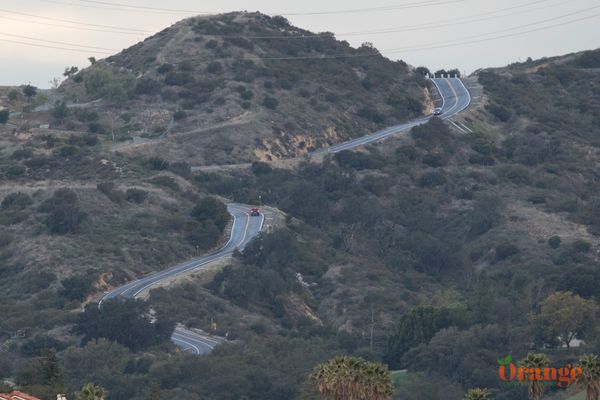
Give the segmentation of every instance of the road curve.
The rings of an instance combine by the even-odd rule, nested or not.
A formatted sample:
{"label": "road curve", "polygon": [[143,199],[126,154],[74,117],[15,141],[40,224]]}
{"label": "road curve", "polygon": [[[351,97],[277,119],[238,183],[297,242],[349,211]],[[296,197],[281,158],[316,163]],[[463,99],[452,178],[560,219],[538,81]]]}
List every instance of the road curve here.
{"label": "road curve", "polygon": [[[221,249],[208,255],[202,256],[135,280],[106,293],[99,302],[99,308],[104,301],[119,298],[135,298],[152,287],[176,276],[190,271],[202,269],[208,264],[231,256],[236,249],[241,250],[255,237],[261,232],[264,222],[264,213],[257,217],[250,216],[250,206],[232,203],[227,205],[228,212],[233,216],[233,222],[229,240]],[[178,347],[196,354],[205,354],[211,351],[222,339],[195,332],[178,326],[174,332],[171,339]]]}
{"label": "road curve", "polygon": [[[143,292],[156,285],[177,275],[194,270],[201,269],[209,263],[231,256],[236,249],[242,250],[249,241],[259,234],[263,227],[264,221],[264,215],[257,217],[250,217],[250,206],[232,203],[227,205],[227,209],[234,219],[229,240],[220,250],[205,256],[196,258],[186,262],[132,281],[105,294],[99,302],[99,307],[105,301],[117,298],[136,298]],[[441,119],[451,118],[468,107],[471,101],[470,93],[459,78],[436,78],[431,80],[438,90],[443,100]],[[312,152],[311,155],[330,154],[364,145],[400,133],[408,131],[414,127],[428,122],[433,116],[428,116],[403,124],[393,126],[371,134],[326,148]],[[206,354],[225,339],[204,334],[178,326],[173,333],[171,338],[174,343],[183,350],[198,354]]]}
{"label": "road curve", "polygon": [[[461,112],[468,107],[471,101],[471,97],[467,88],[459,78],[436,78],[431,80],[438,90],[443,100],[442,113],[439,118],[446,119],[450,118]],[[309,155],[316,155],[333,154],[345,150],[351,149],[380,140],[389,136],[408,131],[414,127],[428,122],[433,116],[427,116],[402,124],[383,129],[374,133],[364,136],[326,148],[314,151]]]}

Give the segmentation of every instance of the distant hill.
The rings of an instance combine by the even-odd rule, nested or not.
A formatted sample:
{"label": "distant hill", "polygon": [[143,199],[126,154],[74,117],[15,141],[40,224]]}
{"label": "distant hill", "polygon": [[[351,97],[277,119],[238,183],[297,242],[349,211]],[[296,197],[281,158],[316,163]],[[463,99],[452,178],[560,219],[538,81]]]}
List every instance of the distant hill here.
{"label": "distant hill", "polygon": [[369,43],[355,49],[346,42],[336,40],[331,33],[316,34],[293,26],[283,17],[271,17],[258,13],[231,13],[221,15],[186,19],[129,48],[78,73],[60,88],[70,98],[83,102],[104,99],[97,106],[104,114],[102,131],[113,130],[121,140],[136,136],[162,140],[133,150],[144,153],[160,153],[164,157],[197,164],[227,163],[260,159],[265,160],[297,155],[421,115],[430,104],[426,80],[401,61],[392,61],[382,56]]}

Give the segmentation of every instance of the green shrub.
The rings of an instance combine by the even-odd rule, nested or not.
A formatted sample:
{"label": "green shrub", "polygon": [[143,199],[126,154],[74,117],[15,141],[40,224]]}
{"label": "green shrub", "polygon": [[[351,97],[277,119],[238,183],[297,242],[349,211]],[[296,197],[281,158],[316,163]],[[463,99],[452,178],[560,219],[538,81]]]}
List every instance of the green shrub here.
{"label": "green shrub", "polygon": [[125,197],[128,202],[133,202],[139,204],[143,203],[146,199],[149,193],[145,191],[140,189],[134,188],[129,188],[131,189],[127,189],[125,193]]}
{"label": "green shrub", "polygon": [[81,301],[85,299],[93,290],[94,278],[90,273],[85,275],[79,275],[70,277],[65,279],[61,281],[62,287],[61,295],[69,300],[77,300]]}
{"label": "green shrub", "polygon": [[53,117],[56,121],[61,122],[67,117],[69,113],[69,109],[64,101],[58,101],[58,99],[55,103],[51,113]]}
{"label": "green shrub", "polygon": [[5,226],[10,225],[14,225],[22,222],[28,219],[29,215],[29,212],[17,209],[8,208],[10,209],[6,209],[0,210],[0,224]]}
{"label": "green shrub", "polygon": [[174,70],[174,66],[171,64],[166,63],[161,65],[157,68],[157,72],[160,74],[165,74]]}
{"label": "green shrub", "polygon": [[121,191],[116,189],[114,183],[110,182],[102,182],[97,184],[97,189],[101,192],[113,202],[117,204],[122,204],[125,198],[125,194]]}
{"label": "green shrub", "polygon": [[192,83],[194,80],[193,76],[189,73],[185,72],[170,72],[166,74],[164,81],[167,85],[174,86],[183,86]]}
{"label": "green shrub", "polygon": [[0,232],[0,248],[2,248],[8,246],[14,239],[14,238],[10,233],[6,232]]}
{"label": "green shrub", "polygon": [[44,202],[40,207],[40,211],[50,213],[45,220],[45,223],[51,233],[58,234],[77,233],[82,222],[86,219],[87,215],[80,209],[78,199],[76,193],[70,189],[63,188],[55,191],[52,197]]}
{"label": "green shrub", "polygon": [[375,154],[367,154],[360,152],[356,152],[347,150],[336,153],[334,157],[337,163],[341,166],[347,168],[351,168],[360,170],[363,169],[378,169],[382,167],[386,163],[382,157]]}
{"label": "green shrub", "polygon": [[4,209],[10,208],[23,209],[27,208],[27,206],[31,205],[33,202],[30,196],[24,193],[20,192],[16,192],[8,195],[2,200],[1,204],[1,208]]}
{"label": "green shrub", "polygon": [[176,180],[173,178],[169,176],[165,175],[160,175],[151,179],[150,182],[155,185],[165,187],[171,189],[177,192],[180,188]]}
{"label": "green shrub", "polygon": [[206,48],[211,49],[216,49],[219,45],[219,44],[216,40],[212,39],[205,44],[205,46]]}
{"label": "green shrub", "polygon": [[91,304],[86,307],[84,312],[77,315],[77,322],[73,331],[84,336],[83,343],[100,338],[106,338],[128,347],[134,351],[141,350],[153,345],[168,341],[174,329],[175,322],[169,317],[161,314],[151,317],[148,304],[139,300],[113,300],[104,303],[100,309],[97,304]]}
{"label": "green shrub", "polygon": [[66,158],[66,157],[70,157],[76,155],[79,151],[80,150],[76,147],[71,145],[65,145],[67,146],[62,146],[55,151],[54,153],[58,156]]}
{"label": "green shrub", "polygon": [[0,124],[5,124],[8,122],[10,113],[9,110],[5,109],[4,110],[0,110]]}
{"label": "green shrub", "polygon": [[273,97],[269,96],[265,96],[265,97],[263,100],[263,105],[266,107],[270,109],[276,109],[279,103],[277,99]]}
{"label": "green shrub", "polygon": [[179,161],[181,162],[177,162],[170,164],[169,169],[171,171],[176,174],[185,178],[188,178],[191,174],[191,167],[188,163],[184,161]]}
{"label": "green shrub", "polygon": [[159,93],[162,87],[162,84],[154,79],[145,77],[138,80],[135,87],[135,93],[141,95],[151,95]]}
{"label": "green shrub", "polygon": [[576,239],[571,245],[574,251],[580,253],[586,253],[590,251],[591,249],[591,244],[588,242],[580,239]]}
{"label": "green shrub", "polygon": [[206,69],[207,72],[213,74],[219,74],[223,72],[223,67],[221,63],[216,61],[209,63]]}
{"label": "green shrub", "polygon": [[516,254],[520,251],[518,247],[511,243],[509,243],[505,242],[498,245],[495,250],[496,252],[496,259],[499,260],[504,260]]}
{"label": "green shrub", "polygon": [[360,117],[368,120],[375,123],[382,123],[385,119],[385,117],[375,109],[371,107],[363,107],[357,111],[357,115]]}
{"label": "green shrub", "polygon": [[230,218],[230,216],[225,205],[214,197],[206,197],[197,202],[191,212],[191,216],[200,223],[205,223],[212,222],[222,233]]}
{"label": "green shrub", "polygon": [[134,77],[130,74],[115,71],[108,67],[98,67],[84,72],[83,81],[86,92],[92,99],[103,98],[119,104],[125,102],[128,98],[127,92],[132,89],[135,83]]}
{"label": "green shrub", "polygon": [[600,68],[600,51],[596,50],[586,51],[580,56],[576,59],[575,63],[578,67],[585,68]]}
{"label": "green shrub", "polygon": [[546,203],[546,198],[544,194],[538,193],[537,194],[533,194],[528,197],[527,200],[528,201],[534,204],[542,204]]}
{"label": "green shrub", "polygon": [[106,131],[104,127],[98,122],[90,122],[88,125],[88,130],[90,133],[99,134],[104,134]]}
{"label": "green shrub", "polygon": [[431,167],[437,168],[440,167],[445,166],[447,162],[446,161],[444,157],[441,154],[437,153],[431,152],[425,155],[424,155],[422,159],[423,163]]}
{"label": "green shrub", "polygon": [[24,159],[31,158],[34,154],[32,150],[28,148],[23,148],[25,149],[21,149],[15,150],[10,157],[16,160],[20,160]]}
{"label": "green shrub", "polygon": [[269,164],[268,163],[256,161],[252,163],[251,169],[254,175],[259,176],[268,174],[272,172],[273,170]]}
{"label": "green shrub", "polygon": [[423,149],[432,150],[434,149],[438,152],[442,150],[445,152],[449,153],[453,152],[456,146],[456,142],[450,130],[444,121],[439,118],[435,117],[425,124],[414,127],[411,131],[411,136],[417,146]]}
{"label": "green shrub", "polygon": [[559,247],[561,243],[561,239],[560,237],[555,235],[555,236],[550,237],[548,240],[548,244],[551,248],[555,249]]}
{"label": "green shrub", "polygon": [[496,104],[493,104],[486,106],[486,109],[499,120],[503,122],[507,122],[511,117],[511,111],[504,107]]}
{"label": "green shrub", "polygon": [[18,164],[11,164],[5,169],[5,173],[6,177],[11,178],[15,178],[21,176],[25,174],[26,170],[22,165]]}
{"label": "green shrub", "polygon": [[183,120],[187,118],[187,113],[183,110],[178,110],[173,114],[173,118],[175,121],[179,121]]}
{"label": "green shrub", "polygon": [[440,171],[432,171],[424,173],[420,178],[418,183],[422,187],[429,187],[442,185],[446,183],[446,177],[444,173]]}

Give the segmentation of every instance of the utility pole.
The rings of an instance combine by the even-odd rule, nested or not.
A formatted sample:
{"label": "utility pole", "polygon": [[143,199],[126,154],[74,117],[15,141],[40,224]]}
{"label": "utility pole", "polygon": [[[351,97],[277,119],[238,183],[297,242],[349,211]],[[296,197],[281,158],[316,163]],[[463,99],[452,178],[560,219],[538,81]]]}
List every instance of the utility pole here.
{"label": "utility pole", "polygon": [[370,337],[370,346],[372,352],[374,347],[373,341],[374,331],[374,317],[373,304],[371,304],[371,318]]}

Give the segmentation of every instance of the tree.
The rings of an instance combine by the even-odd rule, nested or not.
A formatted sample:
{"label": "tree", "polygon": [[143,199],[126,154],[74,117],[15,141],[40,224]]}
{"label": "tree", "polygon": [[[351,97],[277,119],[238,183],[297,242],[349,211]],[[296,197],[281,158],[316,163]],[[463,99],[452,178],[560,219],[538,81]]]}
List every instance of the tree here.
{"label": "tree", "polygon": [[273,97],[269,96],[266,96],[263,101],[263,105],[268,108],[271,109],[276,109],[279,103],[277,99]]}
{"label": "tree", "polygon": [[415,70],[416,73],[424,76],[429,75],[431,74],[430,70],[426,67],[422,66],[418,67]]}
{"label": "tree", "polygon": [[201,223],[213,222],[213,223],[222,233],[230,218],[230,216],[225,205],[214,197],[206,197],[201,199],[192,210],[191,214],[194,219]]}
{"label": "tree", "polygon": [[147,398],[147,400],[160,400],[161,395],[160,394],[160,389],[159,385],[154,382],[154,383],[151,384]]}
{"label": "tree", "polygon": [[0,110],[0,124],[4,124],[8,122],[10,114],[9,110],[5,109],[4,110]]}
{"label": "tree", "polygon": [[309,378],[319,392],[323,400],[383,400],[390,399],[393,391],[389,372],[386,366],[378,363],[370,362],[358,357],[338,356],[315,367]]}
{"label": "tree", "polygon": [[96,64],[97,61],[95,57],[89,57],[88,60],[92,66],[93,65]]}
{"label": "tree", "polygon": [[96,385],[92,383],[87,383],[89,384],[84,385],[79,393],[77,393],[76,400],[104,400],[106,397],[106,391],[100,386]]}
{"label": "tree", "polygon": [[79,314],[73,332],[84,335],[83,342],[85,343],[93,339],[106,338],[128,347],[134,351],[146,348],[153,345],[159,344],[169,339],[174,329],[174,322],[170,316],[158,314],[154,317],[149,316],[149,307],[147,303],[140,300],[114,300],[105,302],[100,309],[97,304],[88,305],[83,313]]}
{"label": "tree", "polygon": [[71,78],[79,71],[78,67],[74,66],[70,66],[72,67],[66,67],[64,72],[63,75],[64,76],[69,79],[70,78]]}
{"label": "tree", "polygon": [[19,97],[19,93],[17,90],[13,89],[8,94],[8,100],[11,102],[15,102]]}
{"label": "tree", "polygon": [[[525,358],[520,361],[520,365],[527,368],[532,369],[541,369],[549,366],[550,363],[548,358],[545,354],[537,353],[528,353],[526,358]],[[528,380],[528,395],[531,400],[540,400],[544,392],[545,387],[545,383],[540,380]]]}
{"label": "tree", "polygon": [[70,300],[77,300],[81,301],[85,299],[88,294],[92,291],[93,287],[93,277],[89,273],[84,275],[79,275],[68,277],[61,281],[63,288],[61,294],[66,298]]}
{"label": "tree", "polygon": [[37,89],[36,87],[29,84],[23,88],[23,94],[29,99],[33,97],[37,94]]}
{"label": "tree", "polygon": [[47,398],[53,398],[58,393],[64,393],[66,388],[65,384],[64,373],[59,360],[54,350],[47,350],[42,358],[34,363],[27,366],[18,372],[16,382],[19,386],[31,393],[40,397]]}
{"label": "tree", "polygon": [[586,392],[586,400],[598,400],[600,393],[600,360],[597,355],[586,354],[581,357],[577,366],[582,369],[582,374],[577,377],[577,384],[581,387],[585,388]]}
{"label": "tree", "polygon": [[402,316],[392,335],[389,336],[386,350],[385,359],[393,368],[400,367],[400,361],[403,355],[412,348],[420,344],[429,342],[437,332],[451,325],[451,320],[448,309],[439,309],[429,306],[419,306]]}
{"label": "tree", "polygon": [[46,219],[45,223],[51,233],[58,234],[76,233],[80,225],[88,215],[80,209],[76,193],[70,189],[63,188],[55,191],[52,197],[43,203],[40,208],[40,211],[50,213]]}
{"label": "tree", "polygon": [[61,122],[68,116],[69,110],[65,102],[63,101],[59,101],[57,100],[54,105],[54,107],[52,111],[52,115],[55,120],[59,122]]}
{"label": "tree", "polygon": [[549,296],[541,305],[541,311],[539,314],[530,316],[530,321],[541,339],[547,343],[551,343],[557,339],[568,348],[573,339],[584,335],[591,325],[591,321],[594,321],[597,309],[597,304],[592,300],[587,300],[568,291],[566,292],[557,292]]}
{"label": "tree", "polygon": [[491,396],[490,392],[486,389],[481,389],[478,388],[474,389],[470,389],[467,393],[464,399],[467,400],[488,400],[492,397]]}

